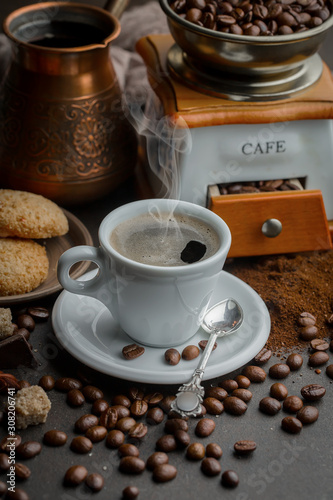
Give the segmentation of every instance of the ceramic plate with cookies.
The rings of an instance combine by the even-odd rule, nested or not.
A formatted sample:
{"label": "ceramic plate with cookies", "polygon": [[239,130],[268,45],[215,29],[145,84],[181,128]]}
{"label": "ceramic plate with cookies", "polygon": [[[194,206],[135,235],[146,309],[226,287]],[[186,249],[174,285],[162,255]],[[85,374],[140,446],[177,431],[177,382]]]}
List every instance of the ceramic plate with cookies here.
{"label": "ceramic plate with cookies", "polygon": [[[74,215],[60,207],[50,200],[40,195],[26,192],[6,189],[0,189],[0,305],[7,305],[39,299],[62,289],[57,279],[56,270],[57,262],[62,253],[73,246],[80,245],[92,245],[92,239],[87,229]],[[87,261],[74,265],[71,271],[72,278],[76,279],[86,271],[90,265]]]}

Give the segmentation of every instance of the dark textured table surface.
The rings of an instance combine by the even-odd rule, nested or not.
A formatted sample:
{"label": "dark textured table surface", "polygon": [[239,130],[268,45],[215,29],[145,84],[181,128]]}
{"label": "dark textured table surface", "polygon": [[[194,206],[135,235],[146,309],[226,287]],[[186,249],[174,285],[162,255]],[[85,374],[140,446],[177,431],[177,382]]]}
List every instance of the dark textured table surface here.
{"label": "dark textured table surface", "polygon": [[[221,486],[220,476],[209,478],[200,471],[200,462],[191,462],[185,458],[185,452],[180,450],[170,453],[169,462],[177,467],[178,475],[173,481],[163,484],[154,484],[150,472],[146,471],[138,476],[125,475],[118,471],[119,458],[116,451],[108,449],[103,442],[95,444],[92,452],[87,455],[78,455],[70,450],[69,443],[75,435],[73,428],[75,422],[80,415],[91,412],[91,405],[86,403],[80,408],[68,407],[65,394],[54,390],[48,393],[52,406],[46,424],[30,427],[21,433],[23,440],[35,440],[41,442],[45,431],[55,428],[65,431],[69,438],[67,444],[59,449],[43,446],[41,454],[24,462],[31,470],[31,477],[19,486],[25,489],[33,500],[77,500],[95,497],[101,500],[120,499],[123,488],[130,484],[139,486],[140,492],[139,499],[151,500],[168,499],[191,500],[195,498],[223,498],[233,500],[253,500],[258,499],[277,500],[284,499],[327,500],[333,498],[333,437],[332,424],[333,402],[333,383],[325,374],[325,367],[319,375],[307,366],[308,353],[305,349],[303,368],[289,375],[284,381],[291,395],[300,395],[300,389],[305,385],[312,383],[322,384],[326,389],[326,396],[316,404],[320,414],[317,422],[303,428],[300,434],[293,435],[281,430],[281,420],[287,414],[282,411],[277,415],[270,417],[261,413],[258,408],[259,400],[269,394],[269,388],[274,381],[268,375],[264,383],[250,385],[253,396],[244,415],[237,417],[225,413],[218,417],[212,417],[216,423],[216,429],[209,438],[196,438],[194,431],[197,421],[193,419],[189,421],[191,440],[204,443],[216,442],[223,448],[221,463],[222,471],[233,469],[238,473],[240,480],[239,486],[232,491]],[[26,368],[10,371],[21,379],[25,379],[35,385],[43,374],[50,374],[57,378],[63,376],[74,376],[85,368],[67,353],[55,339],[50,321],[38,324],[31,336],[31,341],[40,366],[35,370]],[[104,199],[84,207],[71,207],[70,211],[82,220],[91,233],[97,245],[97,228],[104,216],[117,206],[136,198],[135,184],[130,181]],[[70,489],[63,486],[64,472],[73,464],[84,464],[90,472],[99,472],[106,478],[103,491],[93,495],[82,486]],[[94,384],[104,391],[105,398],[110,402],[115,394],[127,393],[131,386],[137,385],[147,393],[157,391],[166,394],[174,394],[178,386],[163,386],[135,384],[92,372],[91,376]],[[146,459],[155,451],[155,442],[163,433],[164,423],[156,426],[150,426],[146,438],[138,444],[141,458]],[[233,452],[233,444],[240,439],[254,440],[257,444],[257,450],[249,457],[237,457]],[[0,3],[0,14],[2,18],[13,9],[32,2],[13,0]],[[56,296],[51,296],[35,304],[46,307],[51,312]],[[331,58],[330,43],[329,37],[322,52]],[[279,359],[273,357],[264,367],[266,371]],[[205,382],[206,387],[217,384],[222,378]],[[240,373],[242,369],[230,374],[230,378]],[[0,474],[0,480],[5,480],[5,474]],[[333,356],[331,352],[329,363],[333,363]],[[95,1],[84,3],[104,4]]]}

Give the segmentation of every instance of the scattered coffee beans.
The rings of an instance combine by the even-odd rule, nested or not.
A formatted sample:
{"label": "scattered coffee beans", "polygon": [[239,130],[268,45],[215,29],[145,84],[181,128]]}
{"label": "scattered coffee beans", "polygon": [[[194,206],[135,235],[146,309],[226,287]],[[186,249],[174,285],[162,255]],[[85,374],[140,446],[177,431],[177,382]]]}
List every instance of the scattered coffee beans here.
{"label": "scattered coffee beans", "polygon": [[218,460],[212,457],[207,457],[202,460],[201,465],[201,469],[203,473],[207,476],[212,477],[217,475],[220,474],[221,470],[221,466]]}
{"label": "scattered coffee beans", "polygon": [[113,407],[110,407],[101,412],[101,416],[100,414],[99,424],[103,426],[107,429],[109,430],[114,429],[116,425],[118,420],[118,413],[117,409]]}
{"label": "scattered coffee beans", "polygon": [[223,472],[221,480],[223,486],[231,488],[237,487],[239,483],[239,479],[237,474],[236,472],[231,470],[226,470],[228,471]]}
{"label": "scattered coffee beans", "polygon": [[177,449],[177,442],[174,435],[172,434],[165,434],[158,439],[156,443],[156,449],[163,452],[168,453]]}
{"label": "scattered coffee beans", "polygon": [[166,351],[164,356],[167,363],[173,366],[177,365],[179,362],[181,358],[179,351],[173,348],[171,348]]}
{"label": "scattered coffee beans", "polygon": [[[201,340],[198,344],[198,345],[202,351],[203,350],[206,348],[208,341],[209,340]],[[217,347],[217,342],[215,342],[212,350],[213,352]]]}
{"label": "scattered coffee beans", "polygon": [[303,359],[301,355],[297,353],[293,353],[289,355],[286,361],[286,363],[289,367],[291,371],[295,371],[301,368],[301,367],[303,363]]}
{"label": "scattered coffee beans", "polygon": [[228,393],[226,390],[221,387],[210,387],[205,390],[205,397],[207,398],[212,397],[210,398],[215,398],[220,401],[224,401],[228,395]]}
{"label": "scattered coffee beans", "polygon": [[327,366],[326,369],[326,375],[332,379],[333,379],[333,364],[331,364]]}
{"label": "scattered coffee beans", "polygon": [[124,500],[134,500],[138,497],[139,493],[139,489],[135,486],[129,486],[123,489],[122,494]]}
{"label": "scattered coffee beans", "polygon": [[47,309],[42,307],[29,307],[27,311],[28,314],[33,318],[35,322],[40,322],[47,321],[49,317],[49,313]]}
{"label": "scattered coffee beans", "polygon": [[215,424],[214,420],[213,420],[209,418],[202,418],[197,424],[195,428],[195,434],[199,437],[207,437],[212,434],[212,433],[215,429],[216,424]]}
{"label": "scattered coffee beans", "polygon": [[220,459],[222,457],[223,453],[222,448],[216,443],[208,443],[206,447],[206,456],[208,457],[212,457],[216,459]]}
{"label": "scattered coffee beans", "polygon": [[0,453],[0,471],[5,471],[9,470],[11,464],[10,464],[8,455],[5,453]]}
{"label": "scattered coffee beans", "polygon": [[92,441],[88,438],[84,436],[80,436],[73,438],[70,446],[71,450],[79,454],[86,454],[90,452],[92,450],[93,446]]}
{"label": "scattered coffee beans", "polygon": [[72,389],[76,389],[81,390],[82,388],[82,383],[78,380],[73,378],[67,377],[62,377],[58,379],[57,379],[55,383],[55,388],[59,390],[60,391],[67,392],[71,390]]}
{"label": "scattered coffee beans", "polygon": [[28,495],[23,489],[19,488],[15,488],[15,490],[8,490],[6,494],[6,500],[29,500],[29,496]]}
{"label": "scattered coffee beans", "polygon": [[113,449],[118,448],[123,444],[125,440],[125,436],[123,432],[119,430],[113,429],[108,434],[106,440],[106,444],[108,447]]}
{"label": "scattered coffee beans", "polygon": [[302,328],[300,332],[300,338],[305,341],[310,341],[316,338],[318,333],[318,329],[317,327],[313,325],[309,325]]}
{"label": "scattered coffee beans", "polygon": [[198,357],[200,353],[200,351],[198,347],[194,345],[189,345],[184,348],[182,352],[182,359],[187,360],[187,361],[192,360]]}
{"label": "scattered coffee beans", "polygon": [[153,473],[153,477],[154,481],[161,483],[163,482],[163,483],[171,480],[175,478],[177,474],[177,468],[172,465],[167,463],[165,464],[158,465],[154,468]]}
{"label": "scattered coffee beans", "polygon": [[290,433],[294,434],[299,433],[302,429],[302,423],[298,418],[291,416],[289,416],[282,419],[281,425],[282,429]]}
{"label": "scattered coffee beans", "polygon": [[109,408],[109,404],[106,400],[102,399],[98,399],[94,401],[91,411],[92,411],[92,414],[99,416],[105,411]]}
{"label": "scattered coffee beans", "polygon": [[26,314],[23,314],[19,315],[16,322],[19,329],[22,328],[26,329],[30,332],[32,332],[34,330],[35,326],[35,322],[33,318],[30,315]]}
{"label": "scattered coffee beans", "polygon": [[272,354],[271,350],[264,348],[255,356],[254,361],[258,364],[262,365],[268,362],[272,355]]}
{"label": "scattered coffee beans", "polygon": [[169,459],[168,455],[166,453],[162,452],[154,452],[153,454],[148,457],[146,464],[147,469],[149,470],[153,470],[156,466],[168,463]]}
{"label": "scattered coffee beans", "polygon": [[241,455],[248,455],[254,451],[256,450],[256,444],[254,441],[248,440],[240,440],[242,441],[237,441],[234,445],[234,450],[236,454]]}
{"label": "scattered coffee beans", "polygon": [[131,416],[130,415],[130,408],[122,405],[114,405],[110,407],[111,410],[115,410],[118,416],[118,420],[119,419]]}
{"label": "scattered coffee beans", "polygon": [[213,397],[208,397],[203,400],[203,405],[206,409],[208,414],[214,415],[218,415],[222,414],[224,410],[224,406],[222,402],[217,399]]}
{"label": "scattered coffee beans", "polygon": [[227,393],[231,393],[233,391],[238,388],[238,384],[235,380],[231,379],[227,379],[222,381],[218,384],[219,387],[224,389]]}
{"label": "scattered coffee beans", "polygon": [[242,374],[248,378],[251,382],[258,383],[263,383],[266,378],[266,372],[260,367],[253,365],[249,365],[251,366],[247,366],[242,370]]}
{"label": "scattered coffee beans", "polygon": [[90,427],[86,432],[85,435],[89,440],[93,443],[99,442],[105,439],[106,436],[108,431],[107,430],[104,426],[97,425],[97,426]]}
{"label": "scattered coffee beans", "polygon": [[88,385],[83,388],[82,392],[87,401],[92,403],[97,400],[100,399],[102,399],[104,396],[103,392],[98,388],[94,386],[90,385]]}
{"label": "scattered coffee beans", "polygon": [[151,425],[155,425],[159,424],[163,421],[164,417],[164,413],[162,409],[158,407],[154,407],[154,408],[149,409],[146,415],[146,419],[147,423]]}
{"label": "scattered coffee beans", "polygon": [[280,411],[281,407],[281,402],[276,399],[272,397],[264,397],[259,403],[259,410],[268,415],[275,415]]}
{"label": "scattered coffee beans", "polygon": [[289,375],[290,371],[290,367],[286,364],[282,363],[278,363],[273,365],[272,365],[269,370],[269,376],[272,378],[277,379],[281,379],[285,378]]}
{"label": "scattered coffee beans", "polygon": [[130,360],[136,359],[144,354],[145,350],[143,346],[139,346],[136,344],[126,345],[122,350],[122,353],[125,359]]}
{"label": "scattered coffee beans", "polygon": [[136,421],[134,418],[130,417],[124,417],[120,419],[119,419],[116,424],[116,429],[122,431],[123,433],[127,433],[136,423]]}
{"label": "scattered coffee beans", "polygon": [[316,351],[325,351],[329,349],[329,343],[322,339],[315,339],[310,342],[310,344],[311,348]]}
{"label": "scattered coffee beans", "polygon": [[87,430],[91,427],[98,425],[99,421],[98,417],[96,415],[90,414],[87,414],[83,415],[75,422],[74,427],[76,432],[80,433],[85,434]]}
{"label": "scattered coffee beans", "polygon": [[32,458],[36,456],[41,452],[42,448],[41,444],[39,442],[35,441],[26,441],[17,446],[16,451],[17,455],[21,458],[28,459]]}
{"label": "scattered coffee beans", "polygon": [[80,465],[75,465],[73,466],[72,466],[66,471],[64,479],[65,485],[70,486],[76,486],[83,482],[86,478],[88,474],[87,470],[84,466]]}
{"label": "scattered coffee beans", "polygon": [[270,396],[280,401],[284,400],[288,395],[288,390],[286,386],[284,384],[277,382],[272,385],[270,389]]}
{"label": "scattered coffee beans", "polygon": [[316,401],[320,399],[325,395],[326,391],[326,389],[322,386],[318,384],[310,384],[306,386],[304,386],[301,390],[301,394],[303,398],[307,401]]}
{"label": "scattered coffee beans", "polygon": [[15,477],[16,475],[17,479],[22,480],[22,481],[27,479],[30,477],[31,473],[30,469],[25,465],[18,462],[16,462],[15,465]]}
{"label": "scattered coffee beans", "polygon": [[16,449],[20,446],[21,442],[21,437],[18,435],[11,436],[9,435],[3,438],[0,443],[0,450],[4,452],[9,453],[10,451],[9,445],[12,445],[13,442]]}
{"label": "scattered coffee beans", "polygon": [[139,455],[139,449],[134,444],[128,443],[123,443],[118,449],[118,453],[120,457],[129,456],[134,456],[138,457]]}
{"label": "scattered coffee beans", "polygon": [[237,375],[234,380],[235,380],[238,385],[238,388],[247,389],[250,387],[251,383],[251,382],[246,376],[242,375]]}
{"label": "scattered coffee beans", "polygon": [[306,312],[302,312],[299,317],[297,323],[298,321],[298,325],[303,327],[307,326],[311,326],[315,325],[316,321],[316,317],[315,317],[310,313]]}
{"label": "scattered coffee beans", "polygon": [[329,354],[323,351],[317,351],[310,355],[308,362],[309,366],[313,367],[317,367],[327,363],[329,360]]}
{"label": "scattered coffee beans", "polygon": [[190,435],[185,431],[180,429],[176,431],[174,435],[177,443],[177,446],[180,448],[185,448],[189,445],[191,440]]}
{"label": "scattered coffee beans", "polygon": [[153,407],[158,405],[163,399],[163,395],[162,394],[158,392],[153,392],[155,393],[150,393],[143,397],[144,401],[148,404],[149,407]]}
{"label": "scattered coffee beans", "polygon": [[146,435],[148,431],[148,429],[146,425],[141,422],[138,422],[131,427],[128,432],[128,437],[129,441],[138,441],[143,439]]}
{"label": "scattered coffee beans", "polygon": [[53,389],[55,385],[55,379],[50,375],[45,375],[43,376],[42,376],[38,383],[38,385],[44,389],[45,391],[49,391]]}
{"label": "scattered coffee beans", "polygon": [[288,396],[283,402],[283,410],[289,413],[295,413],[300,410],[303,406],[303,402],[302,399],[297,396]]}
{"label": "scattered coffee beans", "polygon": [[128,396],[131,401],[143,399],[144,395],[144,392],[140,389],[139,388],[134,386],[129,389]]}
{"label": "scattered coffee beans", "polygon": [[123,406],[127,408],[130,408],[131,404],[131,400],[126,396],[122,394],[118,394],[120,395],[116,395],[113,399],[113,405],[119,405]]}
{"label": "scattered coffee beans", "polygon": [[304,425],[310,424],[315,422],[317,420],[319,416],[319,412],[317,408],[312,406],[304,406],[297,412],[296,416],[302,423]]}
{"label": "scattered coffee beans", "polygon": [[44,444],[54,447],[63,446],[67,441],[67,434],[64,432],[57,430],[50,430],[45,433],[43,439]]}
{"label": "scattered coffee beans", "polygon": [[230,396],[224,400],[224,408],[226,412],[230,414],[239,416],[244,414],[245,413],[247,409],[247,405],[244,401],[237,397],[231,396]]}
{"label": "scattered coffee beans", "polygon": [[237,397],[242,400],[246,403],[250,401],[252,397],[252,395],[251,391],[242,388],[238,388],[231,393],[231,396]]}
{"label": "scattered coffee beans", "polygon": [[175,419],[170,419],[165,422],[164,431],[169,434],[174,434],[178,430],[188,431],[188,424],[186,420],[179,418],[173,418]]}
{"label": "scattered coffee beans", "polygon": [[145,462],[141,459],[139,457],[131,456],[124,456],[120,461],[119,466],[119,470],[123,473],[136,475],[137,474],[141,474],[145,469]]}
{"label": "scattered coffee beans", "polygon": [[147,413],[148,409],[148,403],[144,400],[135,400],[132,404],[130,408],[130,414],[136,418],[144,416]]}
{"label": "scattered coffee beans", "polygon": [[98,473],[91,473],[86,477],[85,482],[86,485],[91,491],[96,492],[101,491],[104,485],[104,480],[103,476]]}
{"label": "scattered coffee beans", "polygon": [[190,460],[195,460],[193,461],[201,460],[204,458],[205,454],[205,448],[203,444],[196,442],[192,442],[188,447],[186,451],[186,457]]}
{"label": "scattered coffee beans", "polygon": [[77,407],[81,406],[84,404],[85,400],[85,398],[81,391],[77,389],[71,389],[67,394],[67,402],[70,406]]}

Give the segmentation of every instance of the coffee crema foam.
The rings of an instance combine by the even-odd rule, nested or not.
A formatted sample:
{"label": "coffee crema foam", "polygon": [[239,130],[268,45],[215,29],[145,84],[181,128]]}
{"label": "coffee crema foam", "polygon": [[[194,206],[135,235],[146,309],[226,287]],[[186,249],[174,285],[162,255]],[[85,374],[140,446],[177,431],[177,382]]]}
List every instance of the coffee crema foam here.
{"label": "coffee crema foam", "polygon": [[190,265],[181,260],[181,253],[190,241],[198,241],[206,246],[206,251],[200,261],[207,259],[216,253],[219,248],[221,243],[218,235],[212,227],[203,221],[191,216],[177,214],[170,216],[165,213],[158,214],[156,217],[148,213],[134,217],[119,224],[112,232],[110,238],[110,244],[120,254],[131,260],[145,264],[156,266],[179,266]]}

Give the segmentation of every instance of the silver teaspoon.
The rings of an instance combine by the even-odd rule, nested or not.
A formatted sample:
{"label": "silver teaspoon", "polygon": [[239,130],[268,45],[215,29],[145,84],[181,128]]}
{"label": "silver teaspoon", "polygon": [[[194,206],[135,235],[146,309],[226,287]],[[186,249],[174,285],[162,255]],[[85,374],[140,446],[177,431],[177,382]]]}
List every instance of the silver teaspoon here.
{"label": "silver teaspoon", "polygon": [[201,327],[211,335],[209,339],[197,367],[193,373],[190,381],[180,386],[176,395],[176,399],[172,402],[171,409],[183,416],[196,416],[201,414],[201,404],[203,400],[204,393],[204,389],[201,384],[205,368],[217,338],[229,335],[237,331],[240,327],[243,321],[243,311],[240,305],[232,298],[228,298],[211,307],[205,315]]}

